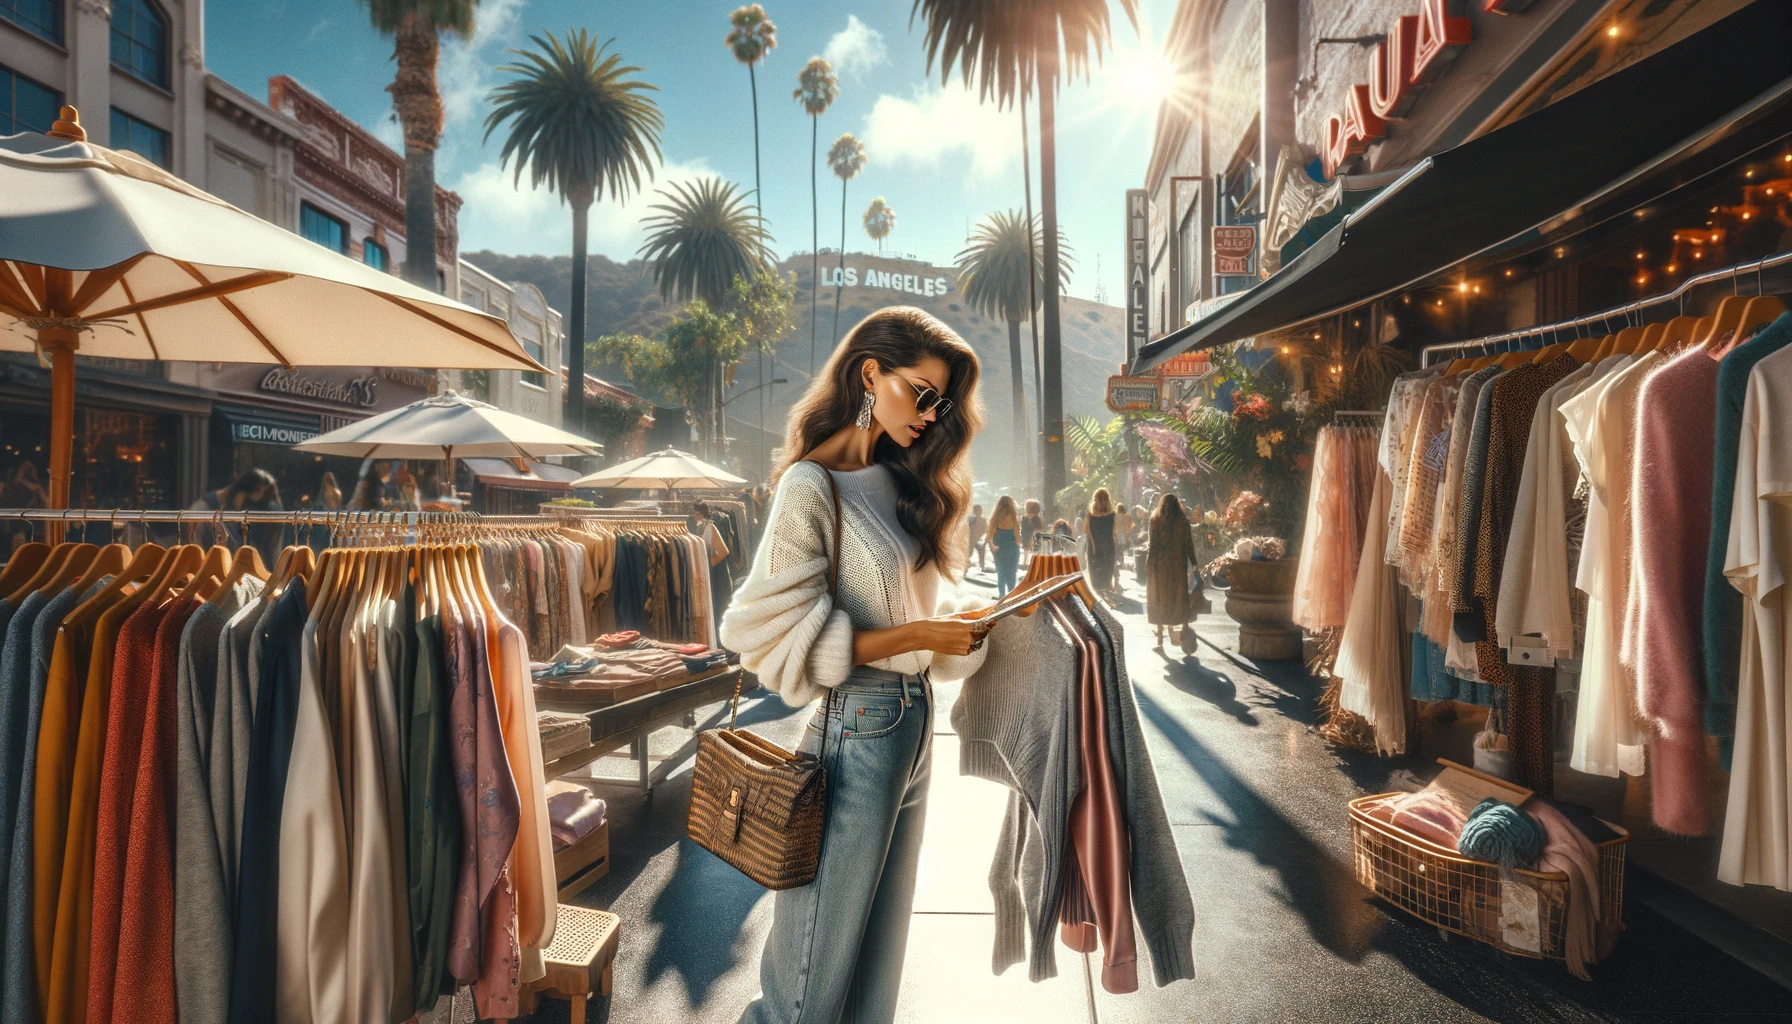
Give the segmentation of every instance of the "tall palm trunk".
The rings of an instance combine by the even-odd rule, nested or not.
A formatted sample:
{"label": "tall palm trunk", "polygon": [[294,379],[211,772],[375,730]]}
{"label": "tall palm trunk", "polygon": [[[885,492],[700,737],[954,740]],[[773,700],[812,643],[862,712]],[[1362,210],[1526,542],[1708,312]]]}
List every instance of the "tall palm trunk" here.
{"label": "tall palm trunk", "polygon": [[[1037,314],[1038,303],[1037,286],[1037,255],[1035,251],[1033,226],[1034,214],[1030,172],[1030,149],[1025,97],[1031,85],[1023,84],[1020,95],[1020,107],[1023,142],[1023,182],[1027,220],[1028,270],[1028,320],[1031,333],[1031,347],[1035,395],[1035,407],[1043,409],[1040,338]],[[1042,458],[1042,452],[1027,445],[1029,491],[1032,489],[1033,473],[1036,458]]]}
{"label": "tall palm trunk", "polygon": [[841,229],[841,237],[837,275],[833,322],[831,337],[831,346],[838,343],[840,335],[838,326],[842,294],[845,282],[844,269],[844,250],[847,234],[847,192],[848,180],[842,177]]}
{"label": "tall palm trunk", "polygon": [[1067,481],[1063,436],[1061,341],[1059,301],[1060,274],[1056,196],[1055,139],[1055,97],[1057,62],[1056,32],[1054,27],[1051,44],[1042,48],[1039,107],[1041,146],[1041,206],[1043,221],[1043,361],[1044,497],[1052,504]]}
{"label": "tall palm trunk", "polygon": [[[748,62],[753,116],[755,161],[755,180],[754,205],[758,221],[757,226],[763,238],[764,223],[760,152],[760,139],[757,98],[755,64]],[[762,464],[769,461],[769,453],[764,453],[765,421],[765,352],[761,348],[756,355],[756,385],[760,388],[757,400],[758,410],[757,430],[759,447],[762,451]]]}
{"label": "tall palm trunk", "polygon": [[819,268],[818,173],[818,117],[812,115],[812,143],[811,166],[812,190],[812,274],[811,297],[811,350],[809,370],[813,376],[817,348]]}
{"label": "tall palm trunk", "polygon": [[1033,489],[1033,461],[1028,440],[1027,415],[1024,381],[1024,371],[1020,335],[1020,320],[1010,315],[1008,322],[1012,401],[1016,457],[1024,461],[1026,486],[1029,494]]}
{"label": "tall palm trunk", "polygon": [[401,17],[395,33],[396,77],[389,87],[404,136],[406,256],[404,278],[421,287],[437,291],[435,183],[434,157],[442,129],[443,116],[436,78],[440,39],[426,14],[414,9]]}
{"label": "tall palm trunk", "polygon": [[573,212],[572,290],[569,317],[565,326],[567,381],[563,396],[563,429],[586,437],[584,390],[586,334],[587,326],[587,270],[588,214],[593,201],[594,189],[590,184],[581,183],[568,186],[568,196]]}

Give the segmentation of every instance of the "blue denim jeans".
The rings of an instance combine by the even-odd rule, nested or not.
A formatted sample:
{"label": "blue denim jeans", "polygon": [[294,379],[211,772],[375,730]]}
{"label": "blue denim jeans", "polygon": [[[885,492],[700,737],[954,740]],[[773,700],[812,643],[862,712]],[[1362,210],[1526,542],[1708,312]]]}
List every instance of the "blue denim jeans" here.
{"label": "blue denim jeans", "polygon": [[812,758],[825,751],[828,804],[818,872],[812,884],[776,893],[773,922],[761,963],[761,993],[740,1016],[741,1024],[876,1024],[893,1020],[902,973],[930,776],[933,705],[930,685],[924,675],[907,676],[860,667],[822,702],[810,723],[799,752]]}

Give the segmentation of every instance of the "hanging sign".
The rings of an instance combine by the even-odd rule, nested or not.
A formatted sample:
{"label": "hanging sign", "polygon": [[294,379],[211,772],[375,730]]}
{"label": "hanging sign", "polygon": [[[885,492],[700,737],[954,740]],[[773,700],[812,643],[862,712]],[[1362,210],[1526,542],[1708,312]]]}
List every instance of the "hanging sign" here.
{"label": "hanging sign", "polygon": [[1256,250],[1257,236],[1257,225],[1215,225],[1211,227],[1213,264],[1217,276],[1251,276],[1250,262]]}
{"label": "hanging sign", "polygon": [[1155,411],[1158,407],[1160,379],[1155,376],[1138,377],[1117,375],[1108,377],[1106,404],[1110,410],[1119,413]]}
{"label": "hanging sign", "polygon": [[[1416,13],[1396,17],[1392,26],[1370,55],[1369,82],[1352,85],[1346,92],[1343,108],[1329,117],[1322,131],[1320,154],[1324,178],[1333,179],[1340,166],[1386,136],[1389,122],[1404,118],[1423,89],[1431,85],[1473,39],[1470,18],[1458,12],[1463,0],[1419,0]],[[1512,14],[1527,9],[1533,0],[1484,0],[1484,10],[1496,14]]]}
{"label": "hanging sign", "polygon": [[1127,189],[1126,194],[1126,348],[1129,365],[1149,339],[1149,283],[1148,266],[1149,224],[1148,193],[1142,189]]}

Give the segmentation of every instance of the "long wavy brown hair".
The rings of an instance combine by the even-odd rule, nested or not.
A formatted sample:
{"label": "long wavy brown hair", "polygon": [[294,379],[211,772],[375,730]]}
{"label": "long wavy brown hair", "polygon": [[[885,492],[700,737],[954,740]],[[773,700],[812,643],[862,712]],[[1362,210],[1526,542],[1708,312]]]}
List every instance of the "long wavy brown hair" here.
{"label": "long wavy brown hair", "polygon": [[968,447],[983,423],[978,388],[980,364],[971,347],[941,320],[916,307],[896,306],[874,312],[852,328],[790,411],[783,454],[774,474],[774,484],[789,467],[856,418],[866,390],[860,370],[866,357],[874,359],[883,373],[910,366],[929,354],[943,360],[950,373],[944,396],[954,404],[948,414],[930,425],[912,446],[905,448],[886,435],[878,438],[872,461],[887,468],[897,484],[897,521],[918,545],[917,570],[933,564],[950,580],[964,567],[967,552],[960,523],[970,503],[972,481],[968,461]]}

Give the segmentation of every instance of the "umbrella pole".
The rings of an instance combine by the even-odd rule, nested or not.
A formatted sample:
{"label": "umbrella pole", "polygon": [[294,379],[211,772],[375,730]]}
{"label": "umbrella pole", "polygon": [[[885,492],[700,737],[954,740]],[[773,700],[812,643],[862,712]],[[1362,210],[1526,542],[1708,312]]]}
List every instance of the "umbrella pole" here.
{"label": "umbrella pole", "polygon": [[[45,327],[38,329],[38,342],[51,359],[51,407],[49,477],[49,508],[66,510],[70,502],[74,429],[75,372],[75,352],[79,344],[78,332],[70,328]],[[61,542],[61,525],[52,523],[50,529],[52,543]]]}

